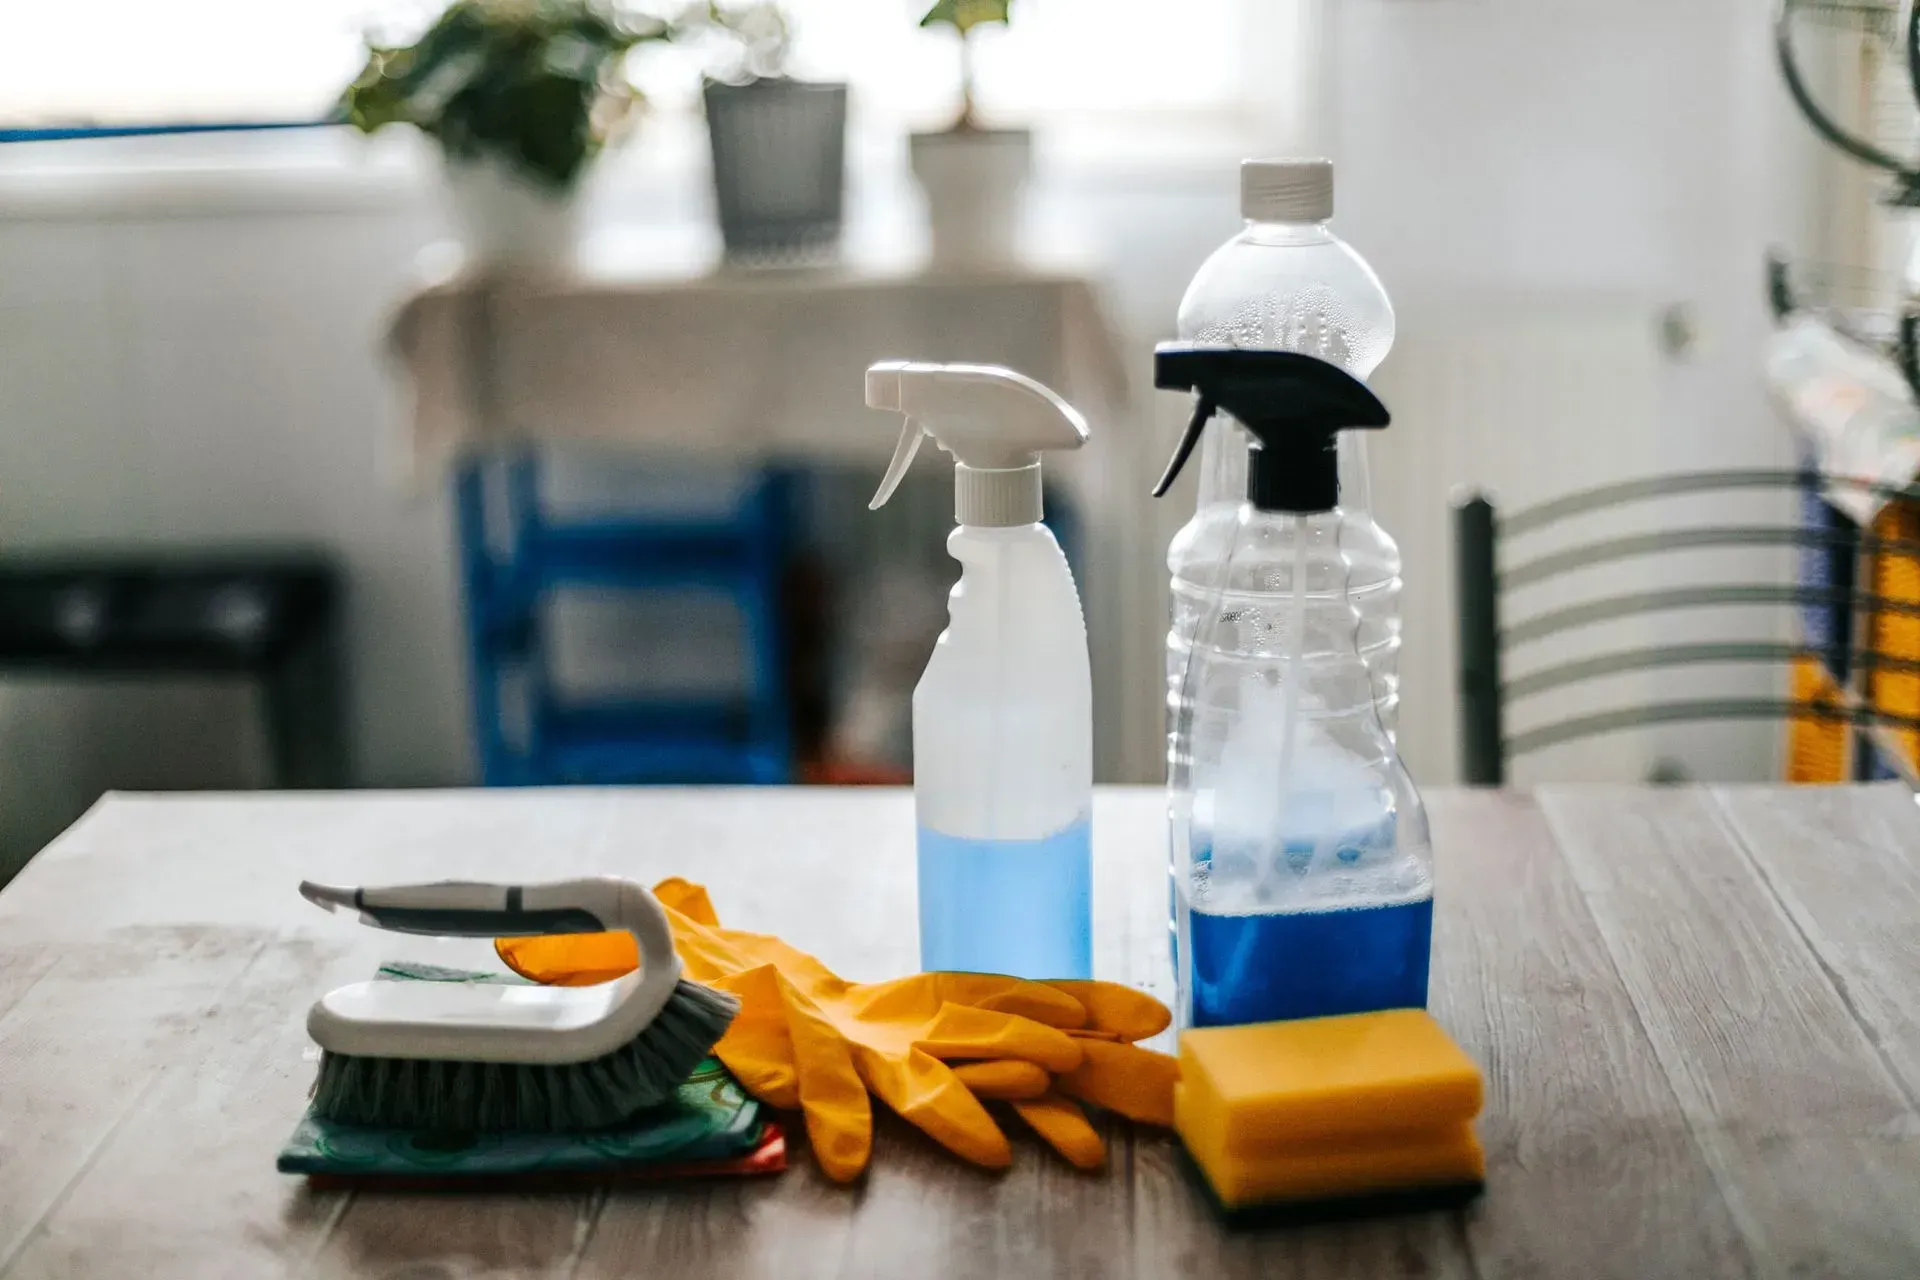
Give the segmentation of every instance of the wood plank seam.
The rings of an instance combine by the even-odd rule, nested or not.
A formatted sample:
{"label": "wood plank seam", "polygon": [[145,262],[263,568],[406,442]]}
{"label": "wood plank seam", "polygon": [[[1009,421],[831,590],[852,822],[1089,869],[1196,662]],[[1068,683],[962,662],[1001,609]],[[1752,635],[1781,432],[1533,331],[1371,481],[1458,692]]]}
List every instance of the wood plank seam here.
{"label": "wood plank seam", "polygon": [[320,1259],[334,1236],[339,1225],[359,1195],[358,1190],[348,1189],[343,1193],[320,1231],[315,1233],[315,1237],[305,1255],[291,1273],[293,1280],[302,1280],[313,1275]]}
{"label": "wood plank seam", "polygon": [[1899,1068],[1878,1030],[1860,1009],[1844,976],[1831,962],[1811,921],[1805,919],[1796,899],[1788,894],[1745,840],[1733,818],[1720,788],[1712,788],[1709,792],[1714,816],[1773,900],[1835,993],[1836,997],[1872,1048],[1880,1066],[1913,1111],[1920,1116],[1920,1095]]}
{"label": "wood plank seam", "polygon": [[0,1259],[0,1280],[12,1274],[13,1266],[39,1236],[44,1233],[46,1221],[56,1214],[121,1129],[169,1075],[165,1068],[156,1068],[144,1086],[130,1097],[126,1105],[102,1134],[31,1227],[24,1231]]}
{"label": "wood plank seam", "polygon": [[567,1280],[574,1280],[578,1275],[612,1193],[611,1187],[606,1186],[596,1188],[593,1196],[576,1225],[574,1241],[566,1272]]}
{"label": "wood plank seam", "polygon": [[[1538,818],[1548,839],[1550,855],[1572,893],[1563,908],[1568,914],[1560,922],[1560,933],[1577,938],[1582,921],[1595,946],[1592,961],[1596,977],[1610,977],[1626,1013],[1627,1039],[1641,1047],[1651,1068],[1646,1084],[1671,1106],[1671,1114],[1683,1116],[1686,1106],[1665,1064],[1661,1060],[1657,1043],[1632,995],[1626,975],[1607,939],[1606,929],[1582,885],[1579,872],[1545,806],[1532,793],[1515,798]],[[1754,1274],[1751,1243],[1735,1223],[1735,1211],[1714,1169],[1712,1157],[1690,1123],[1682,1127],[1684,1146],[1708,1181],[1735,1235],[1734,1242],[1744,1254],[1739,1270],[1744,1274]],[[1499,1272],[1497,1257],[1491,1269],[1475,1251],[1472,1210],[1455,1210],[1450,1218],[1460,1234],[1460,1247],[1470,1269],[1482,1280]],[[1495,1127],[1484,1113],[1479,1124],[1484,1136],[1491,1138]],[[1511,1154],[1518,1170],[1528,1172],[1524,1150]],[[1587,1010],[1587,992],[1582,988],[1578,998],[1583,1015]],[[1490,1144],[1489,1158],[1498,1157]],[[1489,1168],[1490,1183],[1496,1170]]]}
{"label": "wood plank seam", "polygon": [[32,992],[57,968],[57,964],[49,964],[39,973],[18,993],[14,1000],[8,1003],[4,1008],[0,1008],[0,1034],[4,1034],[13,1011],[21,1006]]}
{"label": "wood plank seam", "polygon": [[[1758,1170],[1738,1163],[1752,1155],[1740,1151],[1736,1133],[1709,1101],[1682,1085],[1693,1065],[1671,1027],[1662,1027],[1650,1039],[1657,1059],[1680,1100],[1683,1121],[1706,1156],[1709,1171],[1731,1213],[1748,1252],[1764,1270],[1778,1265],[1779,1256],[1771,1246],[1783,1207],[1800,1203],[1792,1199],[1767,1203],[1764,1180],[1752,1181]],[[1548,824],[1594,915],[1603,944],[1623,976],[1630,970],[1622,951],[1629,949],[1634,938],[1654,935],[1623,933],[1624,922],[1595,899],[1607,897],[1606,876],[1618,872],[1600,868],[1593,842],[1570,839],[1571,810],[1592,800],[1573,787],[1541,804]],[[1743,840],[1727,827],[1721,807],[1699,797],[1704,788],[1694,788],[1689,807],[1719,838],[1733,841],[1733,866],[1746,876],[1754,876],[1753,862]],[[1761,911],[1778,913],[1776,924],[1787,937],[1799,940],[1813,965],[1821,961],[1772,891],[1756,878],[1751,885]],[[1885,1099],[1913,1118],[1906,1090],[1897,1083],[1887,1090],[1884,1060],[1860,1054],[1856,1063],[1885,1090]],[[1813,1256],[1795,1260],[1783,1274],[1803,1275],[1802,1267],[1814,1266],[1823,1274],[1855,1274],[1845,1269],[1831,1272],[1833,1240],[1817,1238],[1809,1243]],[[1626,983],[1631,1005],[1648,1032],[1655,1032],[1637,982]],[[1867,1039],[1856,1018],[1840,1005],[1840,1023],[1856,1037]],[[1834,1130],[1821,1136],[1847,1141],[1844,1131]],[[1832,995],[1829,980],[1819,979],[1817,989]],[[1676,794],[1663,799],[1675,805],[1688,797]],[[1636,925],[1644,932],[1652,922],[1641,920]],[[1774,972],[1793,967],[1776,963]]]}
{"label": "wood plank seam", "polygon": [[[164,1084],[173,1078],[174,1072],[164,1065],[158,1065],[143,1086],[130,1097],[127,1103],[76,1167],[30,1228],[24,1231],[0,1259],[0,1280],[4,1280],[32,1242],[45,1231],[47,1222],[57,1214],[125,1125]],[[215,992],[206,1008],[216,1007],[239,983],[265,952],[270,940],[262,940],[229,981]],[[48,967],[47,974],[56,971],[59,965]]]}
{"label": "wood plank seam", "polygon": [[1475,1280],[1492,1280],[1473,1249],[1467,1209],[1451,1209],[1446,1214],[1448,1229],[1454,1237],[1460,1253]]}
{"label": "wood plank seam", "polygon": [[[857,1242],[854,1231],[842,1232],[838,1246],[838,1256],[836,1260],[833,1275],[840,1277],[852,1275],[851,1266],[857,1251]],[[855,1187],[846,1189],[846,1193],[855,1199],[856,1206],[866,1198],[866,1186],[862,1184]],[[784,1173],[778,1176],[789,1177],[791,1173]],[[808,1151],[811,1158],[811,1148],[809,1143]]]}
{"label": "wood plank seam", "polygon": [[1591,919],[1607,961],[1622,985],[1637,1034],[1643,1038],[1660,1069],[1692,1145],[1701,1158],[1750,1259],[1764,1256],[1766,1235],[1750,1217],[1740,1188],[1731,1177],[1712,1141],[1714,1126],[1707,1117],[1695,1115],[1695,1107],[1683,1094],[1674,1076],[1678,1067],[1663,1049],[1664,1036],[1656,1035],[1647,1020],[1621,960],[1614,931],[1595,908],[1580,860],[1571,853],[1562,825],[1551,805],[1540,803],[1539,810],[1554,841],[1556,851],[1581,892],[1581,905]]}

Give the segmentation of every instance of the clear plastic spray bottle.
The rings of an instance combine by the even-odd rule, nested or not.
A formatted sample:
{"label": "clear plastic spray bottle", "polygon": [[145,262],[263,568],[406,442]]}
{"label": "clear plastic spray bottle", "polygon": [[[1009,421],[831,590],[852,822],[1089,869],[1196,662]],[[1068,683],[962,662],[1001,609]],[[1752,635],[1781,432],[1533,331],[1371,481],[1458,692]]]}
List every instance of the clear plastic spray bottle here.
{"label": "clear plastic spray bottle", "polygon": [[1341,430],[1384,428],[1387,409],[1362,383],[1329,362],[1295,353],[1167,344],[1156,353],[1156,386],[1196,393],[1195,414],[1155,494],[1166,492],[1217,411],[1229,412],[1248,434],[1245,495],[1223,535],[1222,569],[1197,607],[1192,644],[1170,712],[1169,816],[1179,1017],[1188,1026],[1235,1024],[1425,1005],[1431,940],[1433,866],[1423,805],[1381,721],[1360,643],[1361,617],[1349,589],[1351,563],[1342,546],[1336,437]]}

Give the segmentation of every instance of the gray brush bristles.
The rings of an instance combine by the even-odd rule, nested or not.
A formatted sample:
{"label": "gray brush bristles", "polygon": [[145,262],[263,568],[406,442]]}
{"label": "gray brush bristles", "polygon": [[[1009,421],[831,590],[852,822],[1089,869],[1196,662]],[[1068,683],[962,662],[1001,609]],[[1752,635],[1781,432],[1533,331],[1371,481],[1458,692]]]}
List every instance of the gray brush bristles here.
{"label": "gray brush bristles", "polygon": [[656,1019],[630,1043],[596,1059],[561,1065],[497,1063],[361,1057],[325,1052],[311,1093],[313,1113],[323,1120],[355,1125],[425,1131],[578,1133],[618,1126],[665,1101],[691,1076],[729,1026],[740,1008],[735,996],[683,979]]}

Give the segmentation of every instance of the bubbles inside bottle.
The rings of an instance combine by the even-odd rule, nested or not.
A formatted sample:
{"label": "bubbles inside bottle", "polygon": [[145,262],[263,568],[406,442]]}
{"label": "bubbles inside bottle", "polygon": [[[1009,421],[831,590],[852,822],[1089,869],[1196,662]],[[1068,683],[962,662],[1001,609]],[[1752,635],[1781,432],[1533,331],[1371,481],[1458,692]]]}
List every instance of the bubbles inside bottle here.
{"label": "bubbles inside bottle", "polygon": [[1383,358],[1393,338],[1392,327],[1361,316],[1333,289],[1323,284],[1309,284],[1292,293],[1257,295],[1242,301],[1225,320],[1203,325],[1193,337],[1198,342],[1247,348],[1290,350],[1312,355],[1349,369],[1371,369]]}

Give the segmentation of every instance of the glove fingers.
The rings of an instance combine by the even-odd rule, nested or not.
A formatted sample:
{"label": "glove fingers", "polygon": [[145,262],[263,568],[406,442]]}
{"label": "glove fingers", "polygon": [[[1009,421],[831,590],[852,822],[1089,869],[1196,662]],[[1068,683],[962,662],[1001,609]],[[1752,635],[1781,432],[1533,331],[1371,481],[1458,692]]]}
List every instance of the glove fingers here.
{"label": "glove fingers", "polygon": [[1039,1098],[1010,1103],[1013,1108],[1040,1137],[1077,1168],[1091,1171],[1103,1167],[1106,1157],[1104,1142],[1078,1104],[1056,1094],[1048,1094]]}
{"label": "glove fingers", "polygon": [[982,1100],[1023,1100],[1038,1097],[1050,1088],[1053,1080],[1046,1069],[1034,1063],[1015,1060],[1001,1060],[951,1063],[951,1071],[975,1097]]}
{"label": "glove fingers", "polygon": [[741,1009],[713,1052],[753,1096],[773,1107],[801,1110],[815,1156],[825,1173],[836,1181],[850,1181],[865,1168],[871,1153],[871,1112],[866,1093],[843,1040],[806,997],[792,989],[772,966],[762,966],[717,980],[713,985],[740,997]]}
{"label": "glove fingers", "polygon": [[1171,1012],[1165,1005],[1147,993],[1118,983],[1090,980],[1055,980],[1044,984],[1074,998],[1087,1010],[1087,1026],[1119,1033],[1120,1038],[1129,1042],[1150,1038],[1165,1030],[1171,1024]]}
{"label": "glove fingers", "polygon": [[1012,1153],[1006,1138],[985,1108],[945,1064],[920,1051],[911,1049],[904,1057],[884,1054],[856,1044],[853,1050],[862,1075],[873,1094],[939,1144],[968,1162],[990,1169],[1003,1169],[1011,1165]]}
{"label": "glove fingers", "polygon": [[1057,990],[1049,984],[989,975],[959,974],[940,974],[938,992],[944,1001],[1005,1013],[1062,1029],[1082,1027],[1087,1024],[1087,1011],[1071,994]]}
{"label": "glove fingers", "polygon": [[1017,1016],[958,1004],[945,1004],[913,1040],[913,1047],[937,1059],[1014,1059],[1035,1063],[1054,1073],[1070,1071],[1082,1063],[1082,1044],[1059,1029]]}
{"label": "glove fingers", "polygon": [[1093,1103],[1135,1121],[1165,1127],[1172,1125],[1174,1088],[1180,1076],[1176,1058],[1129,1044],[1118,1044],[1097,1040],[1082,1040],[1083,1061],[1080,1066],[1058,1078],[1057,1087],[1062,1093]]}
{"label": "glove fingers", "polygon": [[638,955],[632,935],[624,932],[500,938],[495,940],[496,955],[516,974],[543,985],[584,986],[612,981],[637,967]]}
{"label": "glove fingers", "polygon": [[867,1089],[853,1061],[847,1041],[817,1006],[771,965],[764,970],[774,975],[786,1013],[788,1030],[792,1043],[799,1101],[815,1156],[823,1171],[836,1182],[848,1182],[865,1170],[872,1154],[872,1115]]}

